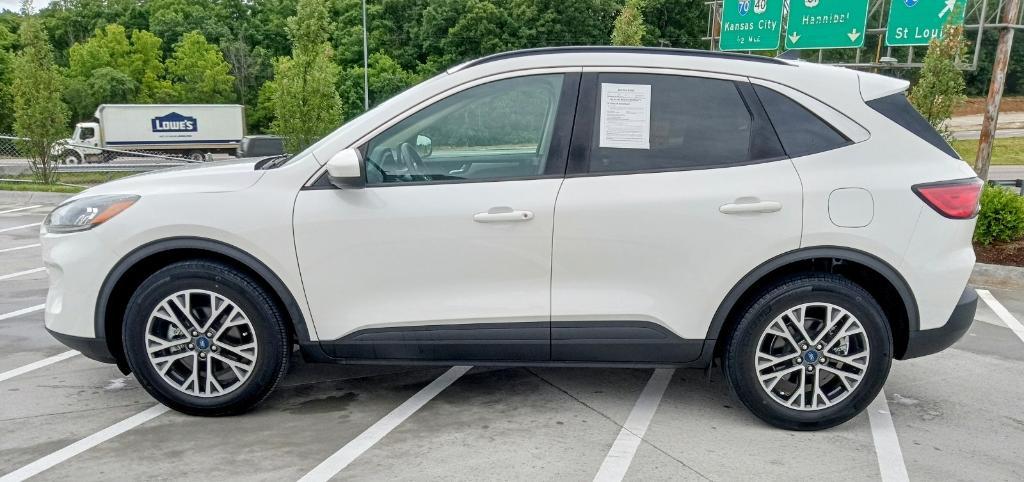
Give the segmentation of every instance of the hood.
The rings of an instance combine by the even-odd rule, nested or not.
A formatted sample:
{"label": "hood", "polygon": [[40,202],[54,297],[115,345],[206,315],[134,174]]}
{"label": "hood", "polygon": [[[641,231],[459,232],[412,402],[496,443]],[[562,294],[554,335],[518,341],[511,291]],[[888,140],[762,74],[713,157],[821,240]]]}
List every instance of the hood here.
{"label": "hood", "polygon": [[123,178],[88,189],[79,195],[114,194],[164,194],[233,192],[245,189],[255,184],[266,171],[254,169],[259,159],[241,159],[189,165],[153,171]]}

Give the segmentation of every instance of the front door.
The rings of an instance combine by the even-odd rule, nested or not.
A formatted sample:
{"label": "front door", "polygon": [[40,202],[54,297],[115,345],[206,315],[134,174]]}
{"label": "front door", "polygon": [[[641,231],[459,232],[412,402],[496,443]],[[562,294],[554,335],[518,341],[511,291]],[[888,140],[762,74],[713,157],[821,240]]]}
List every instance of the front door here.
{"label": "front door", "polygon": [[362,189],[305,189],[298,194],[294,216],[295,240],[303,283],[321,345],[335,357],[364,359],[497,360],[549,360],[551,242],[555,199],[563,179],[579,73],[553,73],[495,80],[457,92],[395,123],[360,146],[366,165],[367,186]]}

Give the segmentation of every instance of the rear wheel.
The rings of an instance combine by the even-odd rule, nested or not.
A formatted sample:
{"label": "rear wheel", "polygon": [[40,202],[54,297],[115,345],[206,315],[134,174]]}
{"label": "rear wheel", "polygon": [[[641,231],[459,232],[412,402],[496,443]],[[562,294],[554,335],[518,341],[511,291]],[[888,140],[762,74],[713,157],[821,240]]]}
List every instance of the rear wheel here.
{"label": "rear wheel", "polygon": [[204,162],[207,158],[207,154],[201,151],[195,150],[197,151],[192,151],[188,154],[189,159],[195,162]]}
{"label": "rear wheel", "polygon": [[758,417],[775,426],[796,430],[818,430],[841,424],[863,411],[880,391],[887,377],[892,357],[892,336],[883,312],[877,302],[864,289],[844,278],[828,274],[809,274],[789,279],[769,289],[750,305],[736,327],[723,355],[723,363],[728,382],[742,402]]}
{"label": "rear wheel", "polygon": [[188,261],[174,264],[162,269],[145,280],[132,297],[124,321],[123,340],[129,364],[145,389],[162,403],[184,413],[208,416],[236,414],[251,409],[268,395],[286,371],[288,359],[288,339],[282,315],[264,289],[243,273],[223,264],[207,261]]}

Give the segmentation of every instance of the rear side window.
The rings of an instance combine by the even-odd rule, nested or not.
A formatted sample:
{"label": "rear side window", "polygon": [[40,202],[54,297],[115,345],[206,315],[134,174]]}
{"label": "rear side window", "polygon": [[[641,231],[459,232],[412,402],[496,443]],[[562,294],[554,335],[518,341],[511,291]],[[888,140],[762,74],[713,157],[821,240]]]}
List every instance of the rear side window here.
{"label": "rear side window", "polygon": [[911,104],[902,92],[866,102],[868,106],[945,153],[955,158],[960,158],[958,154]]}
{"label": "rear side window", "polygon": [[753,85],[756,93],[765,109],[778,136],[788,156],[793,157],[798,157],[834,149],[848,145],[850,141],[830,125],[792,99],[772,89],[758,85]]}
{"label": "rear side window", "polygon": [[[589,172],[596,173],[699,169],[751,163],[765,156],[765,149],[755,144],[764,138],[759,135],[757,119],[748,106],[735,83],[727,80],[672,75],[607,73],[598,76],[595,123],[592,135]],[[606,94],[610,89],[641,92],[632,105],[643,107],[637,111],[630,111],[629,107],[602,113],[606,105],[616,107]],[[616,141],[610,129],[627,131],[634,126],[637,132],[622,134],[637,134],[632,144]]]}

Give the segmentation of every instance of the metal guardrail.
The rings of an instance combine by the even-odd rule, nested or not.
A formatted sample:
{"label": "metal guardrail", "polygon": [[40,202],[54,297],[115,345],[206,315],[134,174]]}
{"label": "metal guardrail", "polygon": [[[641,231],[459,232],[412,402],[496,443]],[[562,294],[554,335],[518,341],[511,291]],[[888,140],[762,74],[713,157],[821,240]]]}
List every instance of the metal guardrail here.
{"label": "metal guardrail", "polygon": [[1024,197],[1024,179],[1018,179],[1014,180],[990,180],[989,183],[990,185],[997,186],[1009,187],[1018,189],[1018,194]]}

